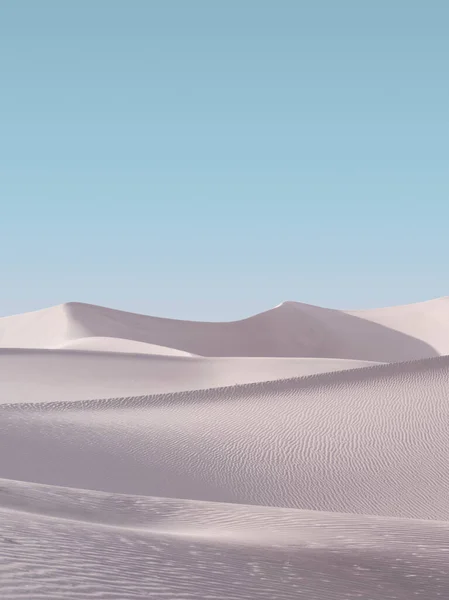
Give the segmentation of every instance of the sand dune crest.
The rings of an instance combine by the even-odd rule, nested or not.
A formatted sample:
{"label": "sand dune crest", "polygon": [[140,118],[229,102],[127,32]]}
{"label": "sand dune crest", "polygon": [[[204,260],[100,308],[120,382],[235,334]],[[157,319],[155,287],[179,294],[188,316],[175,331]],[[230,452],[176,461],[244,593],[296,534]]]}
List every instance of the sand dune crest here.
{"label": "sand dune crest", "polygon": [[105,599],[285,600],[443,600],[449,585],[449,300],[443,298],[413,305],[362,311],[332,310],[290,301],[241,321],[223,323],[193,322],[144,316],[82,303],[71,303],[0,320],[0,595],[7,600],[76,600]]}
{"label": "sand dune crest", "polygon": [[52,348],[74,343],[82,338],[116,338],[145,343],[203,356],[259,356],[334,358],[387,362],[411,360],[430,357],[449,353],[449,302],[446,297],[432,301],[406,306],[364,311],[340,311],[292,302],[284,303],[268,311],[240,321],[219,323],[183,321],[145,316],[82,303],[70,303],[39,311],[0,319],[0,343],[1,347]]}

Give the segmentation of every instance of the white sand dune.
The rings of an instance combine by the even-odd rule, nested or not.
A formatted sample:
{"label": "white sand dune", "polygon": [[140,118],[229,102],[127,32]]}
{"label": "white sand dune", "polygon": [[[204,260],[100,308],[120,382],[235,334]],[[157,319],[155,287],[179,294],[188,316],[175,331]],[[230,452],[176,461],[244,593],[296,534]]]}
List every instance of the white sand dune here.
{"label": "white sand dune", "polygon": [[448,390],[449,356],[410,363],[402,363],[272,382],[173,394],[92,401],[1,405],[0,416],[4,429],[0,441],[0,472],[5,478],[120,493],[187,498],[191,499],[416,518],[449,519],[449,452],[448,435],[449,413]]}
{"label": "white sand dune", "polygon": [[11,600],[117,598],[121,600],[136,598],[211,600],[289,599],[326,600],[434,600],[447,598],[449,579],[449,355],[449,299],[443,298],[413,305],[365,311],[340,311],[289,302],[250,318],[230,323],[203,323],[148,317],[86,304],[72,303],[0,320],[0,597]]}
{"label": "white sand dune", "polygon": [[183,391],[257,382],[340,370],[360,368],[374,364],[370,362],[332,359],[292,358],[212,358],[120,353],[113,351],[105,352],[33,349],[0,349],[0,403],[81,400],[88,398],[105,398],[113,396],[128,396]]}
{"label": "white sand dune", "polygon": [[364,600],[408,600],[415,598],[434,600],[445,598],[449,584],[449,523],[323,513],[238,505],[203,503],[180,500],[104,494],[63,488],[40,486],[0,480],[1,571],[2,599],[13,600],[17,598],[55,599],[74,598],[144,598],[248,600],[261,599],[343,600],[357,598]]}
{"label": "white sand dune", "polygon": [[70,350],[122,353],[141,354],[146,354],[164,356],[195,356],[190,353],[163,346],[121,338],[107,337],[88,337],[72,340],[61,344],[58,348]]}
{"label": "white sand dune", "polygon": [[70,303],[30,313],[0,319],[0,347],[55,348],[86,338],[116,338],[136,341],[204,356],[248,356],[338,358],[383,362],[404,361],[449,354],[449,298],[440,299],[406,306],[364,311],[340,311],[292,302],[286,302],[268,311],[240,321],[224,323],[206,323],[155,318],[82,303]]}

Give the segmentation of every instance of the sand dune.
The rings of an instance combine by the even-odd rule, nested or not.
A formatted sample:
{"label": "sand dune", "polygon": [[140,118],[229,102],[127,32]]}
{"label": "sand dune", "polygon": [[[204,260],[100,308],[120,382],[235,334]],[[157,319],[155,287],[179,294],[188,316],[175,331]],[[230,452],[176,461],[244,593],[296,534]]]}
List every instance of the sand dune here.
{"label": "sand dune", "polygon": [[2,546],[2,598],[13,600],[20,597],[47,598],[97,598],[219,598],[225,600],[273,599],[344,600],[355,598],[375,600],[416,598],[431,600],[444,598],[449,584],[447,564],[449,548],[449,524],[440,522],[419,521],[208,503],[134,496],[105,495],[93,492],[32,485],[0,480]]}
{"label": "sand dune", "polygon": [[123,600],[138,598],[210,600],[298,599],[311,600],[434,600],[446,598],[449,581],[449,355],[449,299],[443,298],[418,304],[365,311],[342,311],[289,302],[247,319],[228,323],[189,322],[143,316],[86,304],[74,303],[0,319],[0,478],[0,597],[11,600],[116,598]]}
{"label": "sand dune", "polygon": [[340,311],[292,302],[286,302],[268,311],[240,321],[225,323],[206,323],[156,318],[80,303],[70,303],[30,313],[0,319],[0,347],[53,348],[72,343],[83,338],[116,338],[136,341],[204,356],[250,356],[337,358],[383,362],[404,361],[449,354],[449,298],[440,299],[406,306],[364,311]]}
{"label": "sand dune", "polygon": [[410,363],[395,364],[280,381],[174,394],[93,401],[4,405],[0,407],[0,416],[4,429],[0,442],[0,472],[6,478],[121,493],[162,496],[319,510],[418,518],[449,519],[449,454],[448,435],[449,411],[448,394],[449,356]]}
{"label": "sand dune", "polygon": [[347,360],[299,358],[211,358],[158,355],[89,351],[27,349],[0,349],[0,368],[2,372],[0,379],[0,404],[5,403],[37,401],[64,401],[173,392],[209,388],[279,379],[347,369],[361,368],[375,363]]}
{"label": "sand dune", "polygon": [[163,346],[121,338],[107,337],[98,337],[89,337],[72,340],[64,343],[59,346],[60,349],[89,351],[121,353],[142,354],[146,354],[164,356],[195,356],[190,353]]}

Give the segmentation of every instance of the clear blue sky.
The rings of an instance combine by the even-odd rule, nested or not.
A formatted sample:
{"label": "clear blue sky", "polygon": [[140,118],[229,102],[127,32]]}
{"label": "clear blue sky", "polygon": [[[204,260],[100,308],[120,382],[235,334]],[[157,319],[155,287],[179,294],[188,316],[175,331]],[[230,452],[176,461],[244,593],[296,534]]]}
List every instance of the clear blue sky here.
{"label": "clear blue sky", "polygon": [[82,301],[156,315],[198,319],[237,319],[289,299],[340,308],[359,308],[411,302],[449,294],[449,2],[445,0],[313,0],[75,0],[5,0],[0,3],[0,316],[70,301]]}

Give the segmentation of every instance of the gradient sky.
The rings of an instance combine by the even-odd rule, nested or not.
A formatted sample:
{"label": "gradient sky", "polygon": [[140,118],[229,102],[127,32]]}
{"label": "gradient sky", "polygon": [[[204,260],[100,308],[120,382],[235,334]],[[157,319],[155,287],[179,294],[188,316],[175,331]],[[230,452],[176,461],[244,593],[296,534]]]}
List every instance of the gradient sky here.
{"label": "gradient sky", "polygon": [[72,301],[81,301],[155,315],[197,319],[228,320],[264,310],[286,299],[339,308],[358,308],[407,303],[449,294],[449,2],[428,0],[338,0],[153,0],[3,0],[0,4],[0,316]]}

